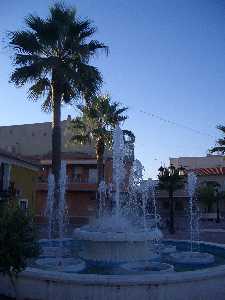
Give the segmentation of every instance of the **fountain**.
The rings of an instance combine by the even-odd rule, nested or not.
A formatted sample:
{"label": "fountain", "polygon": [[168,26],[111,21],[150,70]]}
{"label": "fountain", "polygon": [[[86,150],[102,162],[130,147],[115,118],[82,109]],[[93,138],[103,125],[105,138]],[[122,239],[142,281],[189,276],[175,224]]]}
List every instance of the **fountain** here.
{"label": "fountain", "polygon": [[[48,240],[45,244],[45,240],[41,240],[42,244],[44,241],[44,246],[42,246],[42,250],[41,257],[36,260],[36,264],[41,267],[50,268],[54,268],[57,270],[71,270],[80,271],[85,268],[85,264],[83,261],[71,257],[71,249],[65,246],[67,240],[64,236],[68,222],[68,211],[65,196],[66,186],[67,182],[66,167],[66,161],[62,161],[61,165],[60,178],[60,196],[59,207],[57,211],[53,213],[54,188],[55,184],[54,177],[52,173],[49,174],[48,179],[48,188],[47,203],[45,213],[48,219],[48,225],[47,229],[48,233]],[[58,225],[59,231],[59,239],[52,239],[52,234],[54,230]],[[57,221],[57,226],[55,223]]]}
{"label": "fountain", "polygon": [[[199,299],[210,300],[216,297],[219,300],[223,300],[225,293],[225,245],[199,242],[199,234],[195,194],[196,178],[194,174],[188,174],[189,211],[190,219],[190,241],[164,240],[160,228],[160,217],[157,211],[157,205],[155,192],[156,186],[154,180],[143,181],[143,168],[140,162],[135,160],[128,180],[126,172],[126,165],[124,157],[124,142],[121,129],[117,126],[114,133],[113,154],[113,184],[101,182],[98,189],[99,205],[98,217],[90,224],[74,230],[72,238],[65,238],[64,234],[67,222],[67,212],[65,195],[66,187],[66,163],[62,162],[60,198],[59,212],[53,212],[54,188],[54,177],[50,173],[48,180],[48,198],[46,212],[49,219],[48,225],[49,239],[41,240],[42,254],[38,259],[30,263],[29,267],[15,279],[19,299],[59,300],[63,299],[78,300],[90,299],[95,300],[122,300],[128,298],[132,300],[140,299],[147,300],[180,300],[194,300]],[[2,294],[14,297],[10,279],[6,276],[0,275],[0,295]],[[57,215],[60,228],[59,233],[60,239],[51,239],[52,222],[55,214]]]}
{"label": "fountain", "polygon": [[[206,252],[200,252],[199,237],[199,218],[198,207],[195,195],[197,184],[197,176],[191,171],[188,175],[188,181],[187,188],[189,199],[189,203],[190,237],[190,251],[179,252],[171,254],[171,257],[173,262],[185,265],[209,265],[214,263],[215,259],[213,255]],[[198,251],[194,251],[194,246],[197,245]]]}
{"label": "fountain", "polygon": [[[101,208],[101,215],[94,223],[85,226],[81,228],[75,229],[73,237],[81,242],[81,249],[79,253],[79,257],[86,261],[88,265],[102,266],[107,267],[118,266],[130,262],[154,261],[159,256],[155,253],[155,249],[156,242],[162,239],[162,234],[157,225],[157,220],[153,218],[148,222],[152,225],[147,227],[147,222],[146,209],[148,194],[144,185],[143,190],[140,185],[142,178],[141,173],[136,164],[134,164],[134,168],[131,174],[132,179],[129,185],[129,197],[127,201],[125,193],[126,188],[124,183],[125,179],[124,152],[124,139],[122,130],[117,126],[114,133],[113,141],[113,183],[112,202],[114,203],[112,212],[108,214],[102,212],[102,209],[105,205],[105,197],[106,183],[100,183],[100,195],[101,195],[99,207]],[[135,214],[133,209],[135,206]]]}

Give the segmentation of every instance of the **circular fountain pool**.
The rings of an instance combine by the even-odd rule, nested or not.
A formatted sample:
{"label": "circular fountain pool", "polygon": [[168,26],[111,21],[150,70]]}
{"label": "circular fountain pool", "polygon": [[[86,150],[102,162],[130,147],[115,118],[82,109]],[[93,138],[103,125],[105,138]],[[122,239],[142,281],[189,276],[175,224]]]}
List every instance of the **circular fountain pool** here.
{"label": "circular fountain pool", "polygon": [[[206,252],[214,255],[215,261],[209,266],[200,266],[192,265],[184,266],[175,263],[171,263],[169,255],[165,258],[162,257],[161,268],[155,262],[151,264],[141,263],[126,264],[119,267],[94,267],[87,264],[85,268],[77,269],[72,266],[57,268],[51,265],[45,266],[37,262],[33,262],[30,267],[20,274],[16,280],[17,291],[21,299],[52,299],[56,300],[63,299],[82,300],[86,299],[97,300],[105,300],[124,299],[127,297],[132,300],[139,299],[169,300],[170,299],[177,300],[182,298],[182,300],[197,300],[199,299],[210,300],[216,297],[219,300],[224,300],[225,290],[225,246],[208,243],[200,243],[200,252]],[[190,246],[189,242],[185,241],[175,241],[171,240],[162,242],[165,246],[176,247],[177,253],[189,250]],[[2,276],[0,278],[0,294],[4,294],[9,296],[13,296],[13,290],[9,278]],[[68,239],[64,244],[74,255],[79,252],[79,243]],[[41,244],[46,246],[47,242],[42,240]],[[77,267],[81,264],[81,260],[77,260]],[[54,246],[58,246],[56,240]]]}

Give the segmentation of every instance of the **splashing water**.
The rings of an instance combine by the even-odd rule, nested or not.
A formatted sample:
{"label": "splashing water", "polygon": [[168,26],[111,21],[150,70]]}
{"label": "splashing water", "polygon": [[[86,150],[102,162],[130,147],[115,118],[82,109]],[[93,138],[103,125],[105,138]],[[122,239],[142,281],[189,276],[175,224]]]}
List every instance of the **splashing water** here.
{"label": "splashing water", "polygon": [[123,132],[119,126],[120,125],[117,125],[114,131],[113,138],[113,181],[115,188],[115,213],[118,217],[121,213],[121,193],[125,176],[124,167],[124,154],[125,156],[124,149],[124,139]]}
{"label": "splashing water", "polygon": [[54,189],[55,185],[54,176],[52,173],[49,173],[48,178],[48,190],[46,207],[44,215],[47,217],[48,223],[47,229],[48,239],[51,239],[52,232],[51,225],[52,227],[53,215],[53,209],[54,193]]}
{"label": "splashing water", "polygon": [[196,189],[197,185],[197,176],[195,175],[196,174],[192,172],[188,174],[188,177],[187,188],[189,199],[189,208],[190,228],[190,247],[191,247],[190,251],[193,252],[193,249],[194,241],[198,240],[197,241],[199,244],[199,212],[195,194]]}
{"label": "splashing water", "polygon": [[66,161],[62,161],[61,163],[60,180],[60,193],[59,212],[58,216],[59,228],[59,238],[62,239],[64,238],[64,234],[66,230],[66,226],[68,223],[68,210],[65,197],[66,186],[67,182],[66,165],[67,165]]}
{"label": "splashing water", "polygon": [[107,203],[110,203],[112,199],[112,184],[106,184],[106,182],[105,181],[101,181],[98,188],[98,200],[99,204],[98,215],[99,218],[103,217],[106,215],[107,207]]}
{"label": "splashing water", "polygon": [[53,215],[54,192],[55,184],[54,176],[51,172],[48,177],[48,188],[47,203],[45,211],[45,215],[48,219],[48,226],[47,230],[48,234],[48,238],[50,239],[52,238],[54,223],[53,225],[53,221],[56,221],[58,223],[59,231],[59,238],[63,240],[66,229],[66,226],[69,221],[68,220],[68,209],[66,204],[65,195],[66,186],[67,182],[66,167],[66,161],[62,161],[61,163],[60,178],[60,196],[59,207],[57,212],[55,212],[56,216]]}

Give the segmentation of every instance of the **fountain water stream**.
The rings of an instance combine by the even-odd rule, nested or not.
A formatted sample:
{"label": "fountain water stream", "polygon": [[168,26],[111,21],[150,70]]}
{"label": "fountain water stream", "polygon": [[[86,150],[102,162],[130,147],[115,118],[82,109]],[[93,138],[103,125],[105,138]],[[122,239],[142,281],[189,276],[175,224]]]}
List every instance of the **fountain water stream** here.
{"label": "fountain water stream", "polygon": [[85,260],[88,264],[101,265],[106,266],[119,265],[130,262],[150,261],[156,257],[154,250],[155,241],[162,238],[161,231],[157,228],[155,220],[151,222],[150,228],[146,223],[147,214],[146,216],[147,201],[150,195],[149,188],[145,185],[141,185],[142,177],[142,171],[143,167],[135,160],[132,170],[128,188],[126,185],[126,175],[125,173],[126,167],[124,163],[124,137],[122,131],[118,125],[115,129],[113,137],[113,186],[112,190],[113,210],[109,213],[104,213],[102,207],[106,206],[104,196],[107,190],[105,182],[100,184],[101,205],[98,205],[101,209],[100,217],[93,224],[85,226],[74,231],[74,238],[80,240],[82,245],[82,249],[79,254],[81,258]]}
{"label": "fountain water stream", "polygon": [[[172,261],[179,264],[188,265],[208,265],[214,263],[215,259],[213,255],[205,252],[200,252],[199,241],[199,223],[198,221],[199,217],[197,201],[195,196],[197,184],[197,176],[191,171],[188,175],[187,186],[187,190],[189,198],[188,200],[189,204],[190,236],[190,251],[180,252],[174,253],[171,255]],[[194,247],[197,243],[198,248],[197,251],[194,251]]]}

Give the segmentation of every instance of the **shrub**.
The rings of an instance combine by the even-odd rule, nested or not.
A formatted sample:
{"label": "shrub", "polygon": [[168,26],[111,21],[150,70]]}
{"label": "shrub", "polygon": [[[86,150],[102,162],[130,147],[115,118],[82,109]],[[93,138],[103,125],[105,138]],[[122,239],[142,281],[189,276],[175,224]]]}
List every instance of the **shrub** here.
{"label": "shrub", "polygon": [[37,256],[39,252],[39,247],[37,242],[36,237],[32,215],[28,213],[17,206],[9,204],[0,213],[0,272],[4,274],[8,274],[12,279],[12,276],[25,269],[27,265],[28,260],[33,257]]}

